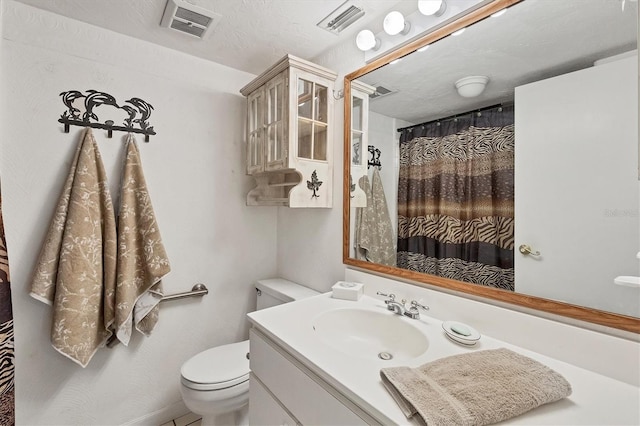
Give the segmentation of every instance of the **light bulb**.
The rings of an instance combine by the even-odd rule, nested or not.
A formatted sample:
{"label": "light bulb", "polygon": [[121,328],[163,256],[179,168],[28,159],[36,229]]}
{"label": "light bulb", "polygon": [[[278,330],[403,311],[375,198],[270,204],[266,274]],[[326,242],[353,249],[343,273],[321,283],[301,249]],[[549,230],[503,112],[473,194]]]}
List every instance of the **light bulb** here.
{"label": "light bulb", "polygon": [[372,31],[364,29],[359,32],[356,37],[356,45],[361,51],[376,50],[380,47],[380,40],[376,38]]}
{"label": "light bulb", "polygon": [[443,0],[418,0],[418,8],[420,12],[424,15],[429,16],[441,16],[446,9],[446,2]]}
{"label": "light bulb", "polygon": [[393,11],[385,16],[383,23],[383,28],[386,33],[390,35],[405,34],[409,33],[410,27],[410,23],[405,20],[404,16],[399,11]]}
{"label": "light bulb", "polygon": [[453,36],[457,36],[463,33],[466,29],[466,27],[463,28],[458,30],[450,34]]}

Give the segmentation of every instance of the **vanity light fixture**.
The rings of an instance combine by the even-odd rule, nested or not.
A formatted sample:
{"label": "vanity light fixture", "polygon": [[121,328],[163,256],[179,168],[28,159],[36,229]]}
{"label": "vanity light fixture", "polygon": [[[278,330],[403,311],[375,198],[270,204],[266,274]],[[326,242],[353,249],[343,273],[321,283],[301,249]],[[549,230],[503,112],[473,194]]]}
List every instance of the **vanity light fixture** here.
{"label": "vanity light fixture", "polygon": [[385,32],[389,35],[395,35],[399,34],[406,35],[410,31],[411,25],[404,17],[401,12],[396,11],[392,11],[385,16],[383,23],[383,28]]}
{"label": "vanity light fixture", "polygon": [[455,82],[455,86],[460,96],[467,98],[475,97],[480,95],[484,91],[487,84],[490,78],[486,76],[469,76],[460,79]]}
{"label": "vanity light fixture", "polygon": [[447,5],[445,0],[418,0],[418,9],[422,15],[439,17],[446,11]]}
{"label": "vanity light fixture", "polygon": [[366,29],[359,32],[356,37],[356,44],[358,48],[362,51],[367,52],[365,51],[371,50],[375,51],[379,49],[381,44],[380,39],[376,38],[373,32]]}

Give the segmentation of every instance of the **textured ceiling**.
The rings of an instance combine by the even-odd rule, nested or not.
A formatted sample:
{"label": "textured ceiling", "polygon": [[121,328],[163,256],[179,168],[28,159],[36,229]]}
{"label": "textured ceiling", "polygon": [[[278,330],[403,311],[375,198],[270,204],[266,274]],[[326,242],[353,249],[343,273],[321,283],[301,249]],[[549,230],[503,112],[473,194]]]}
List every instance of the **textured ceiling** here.
{"label": "textured ceiling", "polygon": [[[471,27],[460,36],[446,38],[436,43],[425,52],[412,54],[396,65],[388,65],[362,78],[365,82],[376,85],[380,84],[398,92],[371,102],[371,109],[382,114],[399,118],[415,123],[471,110],[495,103],[512,100],[515,86],[588,66],[597,59],[637,48],[638,2],[633,0],[526,0],[498,18],[490,18]],[[380,33],[382,18],[392,8],[410,14],[416,10],[418,0],[352,0],[365,8],[365,16],[337,36],[315,26],[319,21],[342,4],[344,0],[188,0],[189,2],[223,15],[222,21],[204,41],[159,26],[167,0],[15,0],[29,5],[255,74],[259,74],[287,53],[309,60],[346,41],[354,42],[355,34],[364,27]],[[485,92],[477,98],[461,98],[455,91],[454,82],[461,77],[478,74],[490,76],[490,81]]]}
{"label": "textured ceiling", "polygon": [[[376,23],[399,0],[355,0],[365,8],[365,16],[337,36],[317,27],[317,23],[342,4],[345,0],[189,0],[189,2],[222,15],[222,21],[204,41],[159,26],[167,0],[16,0],[26,4],[120,33],[161,45],[254,74],[259,74],[287,53],[309,59],[347,40],[354,40],[356,33],[368,23]],[[410,4],[415,9],[414,0],[403,2],[403,8]]]}

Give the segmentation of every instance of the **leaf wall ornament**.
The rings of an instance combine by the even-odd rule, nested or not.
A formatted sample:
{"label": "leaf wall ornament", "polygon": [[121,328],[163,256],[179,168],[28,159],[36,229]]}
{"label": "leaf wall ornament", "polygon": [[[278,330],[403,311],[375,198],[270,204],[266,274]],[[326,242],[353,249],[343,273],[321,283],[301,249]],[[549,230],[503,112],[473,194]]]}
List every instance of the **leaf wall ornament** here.
{"label": "leaf wall ornament", "polygon": [[314,170],[311,176],[311,180],[307,180],[307,188],[312,191],[313,191],[311,199],[312,198],[318,198],[317,192],[322,184],[323,182],[319,180],[318,179],[316,170]]}

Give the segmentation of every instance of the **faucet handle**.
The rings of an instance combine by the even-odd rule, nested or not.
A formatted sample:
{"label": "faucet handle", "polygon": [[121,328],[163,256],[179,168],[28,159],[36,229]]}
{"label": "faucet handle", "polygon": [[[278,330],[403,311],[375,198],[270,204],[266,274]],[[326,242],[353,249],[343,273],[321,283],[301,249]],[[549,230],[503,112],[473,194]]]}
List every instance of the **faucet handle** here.
{"label": "faucet handle", "polygon": [[411,302],[411,307],[416,309],[417,311],[417,308],[420,308],[426,311],[430,310],[429,309],[429,307],[418,302],[419,301],[413,300]]}
{"label": "faucet handle", "polygon": [[391,293],[388,294],[377,291],[376,294],[379,295],[384,296],[390,298],[384,302],[386,303],[390,303],[389,302],[395,301],[395,294]]}

